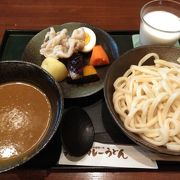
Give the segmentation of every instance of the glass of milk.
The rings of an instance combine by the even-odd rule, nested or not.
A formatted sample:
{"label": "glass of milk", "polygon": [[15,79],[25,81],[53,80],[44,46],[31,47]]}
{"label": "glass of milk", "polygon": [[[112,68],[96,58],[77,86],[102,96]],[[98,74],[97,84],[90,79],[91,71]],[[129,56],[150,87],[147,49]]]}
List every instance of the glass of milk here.
{"label": "glass of milk", "polygon": [[175,45],[178,40],[179,40],[180,36],[180,2],[175,1],[171,0],[154,0],[145,4],[142,8],[140,14],[141,19],[140,28],[140,41],[141,45],[150,45],[154,44],[159,45]]}

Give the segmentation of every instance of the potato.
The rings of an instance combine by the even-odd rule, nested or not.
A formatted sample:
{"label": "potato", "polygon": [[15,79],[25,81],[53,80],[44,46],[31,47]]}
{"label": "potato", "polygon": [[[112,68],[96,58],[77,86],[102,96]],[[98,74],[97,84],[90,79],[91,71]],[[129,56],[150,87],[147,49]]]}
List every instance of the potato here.
{"label": "potato", "polygon": [[41,65],[42,68],[44,69],[53,76],[56,81],[60,81],[64,80],[67,76],[68,75],[68,71],[66,67],[63,63],[56,59],[52,57],[48,57],[45,59],[44,60]]}

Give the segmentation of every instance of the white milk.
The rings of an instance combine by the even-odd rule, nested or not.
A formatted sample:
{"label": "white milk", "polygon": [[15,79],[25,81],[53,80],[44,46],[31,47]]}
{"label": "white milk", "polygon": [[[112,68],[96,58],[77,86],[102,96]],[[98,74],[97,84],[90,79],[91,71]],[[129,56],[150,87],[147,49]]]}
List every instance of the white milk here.
{"label": "white milk", "polygon": [[[147,13],[144,17],[144,19],[147,23],[141,22],[140,29],[140,40],[141,44],[146,45],[152,44],[169,45],[174,45],[176,42],[180,37],[180,18],[175,15],[171,13],[163,11],[154,11]],[[169,33],[167,32],[162,32],[165,31],[170,31]],[[160,31],[156,30],[157,29],[161,30],[163,31]],[[157,28],[155,29],[152,28]]]}

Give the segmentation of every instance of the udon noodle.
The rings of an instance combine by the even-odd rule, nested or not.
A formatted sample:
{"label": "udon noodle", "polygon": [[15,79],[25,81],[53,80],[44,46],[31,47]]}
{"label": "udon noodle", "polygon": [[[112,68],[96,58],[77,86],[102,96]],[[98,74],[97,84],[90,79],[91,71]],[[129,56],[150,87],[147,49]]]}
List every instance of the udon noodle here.
{"label": "udon noodle", "polygon": [[[124,75],[120,77],[115,80],[114,85],[115,90],[113,94],[113,102],[115,110],[119,115],[124,124],[125,128],[130,131],[137,134],[142,138],[148,142],[153,144],[157,146],[165,146],[169,149],[175,151],[180,151],[180,64],[166,61],[159,58],[158,54],[154,53],[150,53],[145,56],[139,61],[138,65],[133,65],[126,71]],[[154,65],[143,65],[144,63],[154,56]]]}

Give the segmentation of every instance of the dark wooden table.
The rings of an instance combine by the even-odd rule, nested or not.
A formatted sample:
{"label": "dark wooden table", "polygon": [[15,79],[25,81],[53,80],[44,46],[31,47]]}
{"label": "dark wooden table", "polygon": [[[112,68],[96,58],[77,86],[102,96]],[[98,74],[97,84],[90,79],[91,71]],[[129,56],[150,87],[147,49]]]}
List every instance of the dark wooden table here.
{"label": "dark wooden table", "polygon": [[[139,30],[139,16],[140,10],[144,3],[148,2],[148,0],[75,0],[7,0],[0,0],[0,43],[2,39],[5,29],[11,29],[40,30],[55,24],[60,24],[68,22],[80,22],[89,23],[93,25],[108,31],[113,30]],[[87,179],[106,179],[104,180],[116,179],[120,180],[121,179],[125,180],[134,179],[162,179],[166,180],[173,179],[180,179],[180,173],[176,171],[151,171],[147,170],[131,171],[123,170],[119,172],[95,172],[79,171],[73,172],[60,170],[41,170],[19,169],[17,170],[12,170],[5,173],[0,174],[0,179],[11,180],[26,180],[30,179],[43,180],[71,179],[76,180]]]}
{"label": "dark wooden table", "polygon": [[140,9],[144,3],[148,2],[148,0],[99,0],[90,0],[92,1],[84,0],[28,0],[0,0],[0,37],[2,38],[5,29],[43,29],[50,26],[50,25],[66,23],[67,22],[78,22],[76,21],[92,24],[105,30],[134,30],[139,29],[139,15]]}

